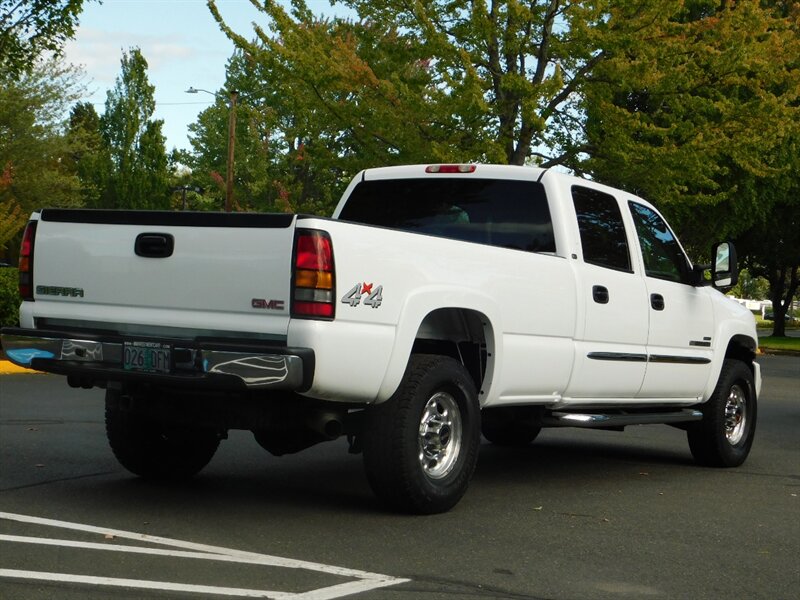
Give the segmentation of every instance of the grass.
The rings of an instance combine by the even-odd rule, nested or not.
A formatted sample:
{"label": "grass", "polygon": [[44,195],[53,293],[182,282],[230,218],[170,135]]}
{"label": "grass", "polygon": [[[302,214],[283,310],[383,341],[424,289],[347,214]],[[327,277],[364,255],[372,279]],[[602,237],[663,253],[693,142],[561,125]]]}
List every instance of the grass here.
{"label": "grass", "polygon": [[800,353],[800,338],[794,337],[774,337],[771,336],[759,338],[759,347],[764,351],[787,351]]}

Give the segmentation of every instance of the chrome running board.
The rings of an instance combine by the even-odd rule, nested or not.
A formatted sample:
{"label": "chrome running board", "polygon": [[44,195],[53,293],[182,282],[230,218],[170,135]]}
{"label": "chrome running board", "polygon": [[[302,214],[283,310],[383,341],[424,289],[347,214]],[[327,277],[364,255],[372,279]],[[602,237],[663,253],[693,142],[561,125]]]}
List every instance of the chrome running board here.
{"label": "chrome running board", "polygon": [[622,411],[611,413],[584,413],[555,411],[543,417],[542,425],[548,427],[614,428],[620,428],[631,425],[658,424],[668,424],[702,420],[703,415],[701,411],[693,409],[683,409],[678,411],[660,412],[645,412],[639,413]]}

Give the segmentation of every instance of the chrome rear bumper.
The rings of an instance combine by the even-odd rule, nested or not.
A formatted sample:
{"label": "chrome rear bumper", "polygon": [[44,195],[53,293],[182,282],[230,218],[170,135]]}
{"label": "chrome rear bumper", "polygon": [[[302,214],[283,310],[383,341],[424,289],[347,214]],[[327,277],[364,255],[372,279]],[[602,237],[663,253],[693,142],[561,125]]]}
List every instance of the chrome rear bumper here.
{"label": "chrome rear bumper", "polygon": [[125,369],[123,365],[124,344],[129,341],[140,341],[140,338],[29,329],[4,328],[1,335],[3,350],[10,361],[19,366],[78,378],[89,385],[93,382],[138,380],[173,385],[192,385],[217,389],[256,390],[268,388],[303,392],[311,387],[314,369],[314,352],[305,348],[293,348],[250,340],[213,339],[191,340],[148,340],[170,345],[171,363],[168,371],[160,372]]}

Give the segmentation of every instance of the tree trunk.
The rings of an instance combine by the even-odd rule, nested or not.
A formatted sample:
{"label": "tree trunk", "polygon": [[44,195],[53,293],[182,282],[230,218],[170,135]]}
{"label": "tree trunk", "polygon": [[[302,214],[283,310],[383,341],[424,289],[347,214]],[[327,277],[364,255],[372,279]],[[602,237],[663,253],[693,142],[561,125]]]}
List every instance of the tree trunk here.
{"label": "tree trunk", "polygon": [[773,329],[772,336],[781,337],[786,337],[785,329],[786,315],[792,304],[794,297],[797,292],[800,281],[798,277],[798,266],[789,267],[790,273],[788,274],[782,269],[773,270],[770,274],[770,295],[773,306]]}

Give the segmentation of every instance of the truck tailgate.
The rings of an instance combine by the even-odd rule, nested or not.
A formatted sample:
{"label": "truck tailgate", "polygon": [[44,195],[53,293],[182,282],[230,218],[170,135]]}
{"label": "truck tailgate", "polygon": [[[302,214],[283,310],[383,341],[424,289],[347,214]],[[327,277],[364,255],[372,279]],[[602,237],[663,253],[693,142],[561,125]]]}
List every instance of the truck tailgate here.
{"label": "truck tailgate", "polygon": [[151,212],[131,211],[43,210],[36,234],[34,283],[35,287],[34,317],[38,303],[51,320],[78,320],[136,332],[136,324],[149,328],[207,329],[213,317],[215,333],[245,333],[281,337],[286,335],[289,317],[292,249],[295,217],[291,215]]}

